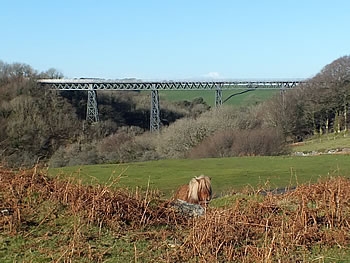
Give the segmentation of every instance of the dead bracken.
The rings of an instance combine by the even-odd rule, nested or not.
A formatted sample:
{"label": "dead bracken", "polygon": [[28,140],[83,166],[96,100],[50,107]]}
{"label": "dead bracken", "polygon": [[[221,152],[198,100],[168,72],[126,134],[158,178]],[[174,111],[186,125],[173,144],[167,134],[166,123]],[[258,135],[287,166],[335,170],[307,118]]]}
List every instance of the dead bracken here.
{"label": "dead bracken", "polygon": [[[100,229],[109,229],[117,237],[128,235],[134,240],[148,240],[149,251],[160,251],[152,260],[158,262],[185,262],[196,260],[200,262],[280,262],[296,262],[302,260],[315,246],[342,249],[346,250],[350,240],[350,179],[341,176],[324,179],[313,185],[299,185],[293,191],[277,195],[270,193],[255,198],[253,196],[238,198],[223,208],[207,207],[205,215],[197,217],[187,217],[179,213],[170,205],[171,201],[163,199],[156,191],[135,191],[119,188],[117,180],[109,185],[86,185],[77,180],[57,177],[53,178],[36,169],[19,171],[0,170],[0,235],[30,237],[39,227],[64,216],[71,215],[79,218],[80,227],[96,226]],[[73,244],[68,242],[61,255],[61,260],[69,261],[85,255],[88,259],[102,262],[111,255],[105,251],[89,250],[89,238],[82,232],[74,244],[75,249],[67,249]]]}

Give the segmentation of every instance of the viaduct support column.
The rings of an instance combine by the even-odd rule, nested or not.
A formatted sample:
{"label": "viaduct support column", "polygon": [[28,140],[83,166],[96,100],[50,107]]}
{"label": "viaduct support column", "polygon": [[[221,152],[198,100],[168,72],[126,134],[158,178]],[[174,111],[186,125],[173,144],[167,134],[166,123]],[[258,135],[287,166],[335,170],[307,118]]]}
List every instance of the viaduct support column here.
{"label": "viaduct support column", "polygon": [[97,99],[96,92],[93,88],[92,84],[89,84],[88,96],[87,105],[87,110],[86,119],[88,123],[94,123],[99,121],[98,110],[97,103]]}
{"label": "viaduct support column", "polygon": [[222,89],[221,85],[217,84],[216,86],[215,97],[215,107],[217,107],[221,106],[223,102],[222,101]]}
{"label": "viaduct support column", "polygon": [[154,84],[152,85],[151,96],[151,102],[150,121],[150,131],[153,132],[158,132],[160,128],[160,113],[159,98],[159,94],[157,89],[156,88],[156,84]]}

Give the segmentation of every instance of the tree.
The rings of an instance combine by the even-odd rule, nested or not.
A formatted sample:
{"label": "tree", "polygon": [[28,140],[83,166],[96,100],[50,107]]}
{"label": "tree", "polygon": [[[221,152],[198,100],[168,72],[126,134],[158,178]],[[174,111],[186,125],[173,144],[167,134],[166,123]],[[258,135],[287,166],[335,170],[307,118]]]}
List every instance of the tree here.
{"label": "tree", "polygon": [[63,73],[62,73],[56,69],[55,68],[51,68],[46,71],[42,73],[37,77],[41,78],[58,79],[62,79],[64,77]]}
{"label": "tree", "polygon": [[285,93],[283,101],[279,95],[267,103],[267,108],[266,112],[269,117],[269,121],[276,126],[281,126],[286,137],[290,137],[294,140],[301,140],[317,132],[325,132],[338,130],[338,124],[340,129],[347,129],[348,122],[350,91],[350,56],[344,56],[325,66],[320,73],[305,83],[292,90]]}
{"label": "tree", "polygon": [[[320,73],[315,76],[311,81],[317,83],[319,94],[320,94],[318,102],[320,106],[318,113],[319,118],[322,118],[326,127],[328,123],[328,129],[337,130],[337,127],[333,127],[334,123],[343,125],[340,129],[347,130],[350,94],[350,56],[344,56],[337,59],[323,68]],[[335,121],[336,116],[343,116],[345,121]]]}

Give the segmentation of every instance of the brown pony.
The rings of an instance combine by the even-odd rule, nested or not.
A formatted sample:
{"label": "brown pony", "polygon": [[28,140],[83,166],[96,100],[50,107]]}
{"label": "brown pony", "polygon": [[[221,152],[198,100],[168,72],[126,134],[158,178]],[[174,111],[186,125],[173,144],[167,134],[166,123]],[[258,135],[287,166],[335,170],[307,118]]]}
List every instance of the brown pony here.
{"label": "brown pony", "polygon": [[212,197],[211,178],[207,176],[201,175],[202,176],[192,178],[189,184],[180,186],[180,188],[176,191],[175,195],[175,199],[179,199],[192,204],[199,204],[202,206],[207,206],[210,201]]}

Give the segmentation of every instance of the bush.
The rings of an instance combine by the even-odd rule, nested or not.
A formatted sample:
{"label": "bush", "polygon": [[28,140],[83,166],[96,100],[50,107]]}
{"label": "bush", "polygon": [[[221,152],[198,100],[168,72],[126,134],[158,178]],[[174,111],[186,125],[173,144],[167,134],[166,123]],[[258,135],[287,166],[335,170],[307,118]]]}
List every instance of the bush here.
{"label": "bush", "polygon": [[67,146],[62,146],[54,153],[49,162],[50,167],[58,167],[69,166],[82,165],[95,164],[100,163],[99,157],[96,150],[96,143],[86,144],[75,143]]}
{"label": "bush", "polygon": [[184,118],[177,121],[172,125],[168,127],[163,129],[157,141],[157,146],[156,150],[162,158],[184,158],[187,152],[198,144],[212,132],[206,121],[200,120],[195,120],[188,118]]}
{"label": "bush", "polygon": [[209,137],[196,147],[191,150],[189,154],[189,158],[199,158],[220,157],[243,156],[268,155],[278,155],[287,153],[287,147],[282,133],[275,129],[269,128],[258,128],[260,129],[246,130],[233,130],[219,131]]}
{"label": "bush", "polygon": [[7,167],[28,167],[33,166],[38,162],[42,159],[41,158],[31,152],[21,149],[23,150],[15,151],[13,153],[6,156],[4,156],[0,155],[2,160],[2,164],[6,166]]}
{"label": "bush", "polygon": [[232,146],[232,152],[233,156],[240,156],[269,155],[276,155],[285,154],[287,151],[286,147],[285,140],[281,132],[273,128],[264,128],[258,129],[249,130],[244,133],[240,134],[234,142]]}
{"label": "bush", "polygon": [[135,127],[121,127],[117,132],[99,140],[83,143],[76,143],[60,147],[50,159],[50,166],[56,167],[91,164],[104,163],[114,163],[138,161],[153,160],[158,159],[159,157],[155,150],[155,144],[154,140],[156,137],[148,133],[143,133],[142,129]]}
{"label": "bush", "polygon": [[[236,129],[246,130],[253,129],[257,129],[264,126],[264,121],[262,117],[263,113],[261,107],[254,107],[241,109],[222,106],[224,107],[216,108],[202,114],[197,118],[184,118],[177,121],[168,127],[163,129],[159,137],[157,145],[157,153],[163,158],[184,158],[193,154],[198,157],[203,155],[209,157],[232,155],[232,149],[228,151],[224,149],[229,144],[231,148],[230,140],[232,140],[232,132],[227,132]],[[207,148],[212,150],[200,152],[204,150],[196,150],[196,146],[198,149]],[[221,145],[219,151],[216,144]],[[204,146],[198,146],[204,142]],[[216,133],[215,137],[211,136]],[[206,140],[209,137],[213,138]]]}
{"label": "bush", "polygon": [[148,132],[144,134],[140,128],[136,127],[122,127],[115,133],[105,138],[97,144],[97,151],[100,158],[101,162],[106,163],[128,162],[135,161],[145,160],[145,155],[149,157],[146,158],[155,159],[155,154],[149,154],[150,152],[154,152],[154,144],[152,141],[153,136],[151,136]]}

